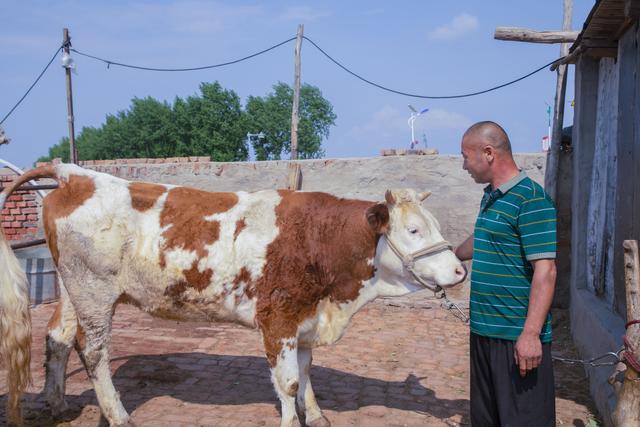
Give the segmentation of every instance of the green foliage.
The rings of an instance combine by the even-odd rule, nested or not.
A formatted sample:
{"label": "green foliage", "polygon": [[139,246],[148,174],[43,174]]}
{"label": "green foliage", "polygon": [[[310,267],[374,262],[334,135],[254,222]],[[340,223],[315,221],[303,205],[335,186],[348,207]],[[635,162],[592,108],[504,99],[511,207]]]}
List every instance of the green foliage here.
{"label": "green foliage", "polygon": [[37,162],[44,162],[49,161],[55,158],[61,158],[63,162],[69,162],[70,158],[70,146],[68,137],[63,137],[59,143],[50,147],[48,151],[48,156],[43,156],[37,159]]}
{"label": "green foliage", "polygon": [[[282,82],[274,86],[274,92],[264,97],[249,97],[245,112],[242,108],[239,96],[233,91],[224,89],[218,82],[201,84],[199,94],[182,99],[177,96],[172,105],[152,98],[134,98],[129,109],[106,117],[105,123],[100,128],[84,127],[76,139],[79,160],[92,160],[122,158],[147,158],[193,156],[209,156],[216,161],[240,161],[248,159],[246,132],[256,133],[262,131],[267,137],[259,141],[252,141],[259,160],[279,159],[282,154],[290,152],[290,137],[292,89]],[[324,154],[321,143],[329,134],[329,127],[334,124],[336,117],[329,102],[323,98],[319,89],[305,84],[301,89],[299,135],[299,158],[317,158]],[[60,156],[65,163],[69,161],[69,140],[65,137],[57,144],[49,148],[48,156],[41,157],[37,161],[47,161]]]}
{"label": "green foliage", "polygon": [[[255,138],[251,140],[258,160],[280,159],[283,154],[291,152],[291,118],[293,89],[285,83],[280,82],[273,87],[274,91],[264,97],[249,97],[246,108],[251,133],[263,132],[265,138],[261,139]],[[306,84],[301,86],[300,95],[298,133],[298,158],[318,158],[323,156],[322,140],[328,137],[330,126],[335,124],[336,116],[333,112],[332,106],[322,95],[321,91],[316,87]]]}

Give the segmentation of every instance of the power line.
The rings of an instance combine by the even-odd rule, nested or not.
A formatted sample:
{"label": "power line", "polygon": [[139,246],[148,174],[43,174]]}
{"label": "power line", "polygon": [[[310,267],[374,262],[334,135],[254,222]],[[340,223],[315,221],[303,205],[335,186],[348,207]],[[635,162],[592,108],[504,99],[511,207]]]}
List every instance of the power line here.
{"label": "power line", "polygon": [[525,75],[509,82],[483,90],[464,94],[435,96],[414,94],[396,90],[380,85],[365,78],[352,71],[333,58],[308,37],[304,36],[302,37],[309,42],[332,62],[353,76],[373,86],[386,91],[397,94],[410,97],[426,99],[450,99],[470,97],[493,91],[513,84],[529,77],[548,67],[563,58],[557,59],[548,63]]}
{"label": "power line", "polygon": [[1,126],[5,121],[13,112],[20,104],[26,97],[44,74],[55,59],[58,54],[62,48],[60,45],[57,49],[54,55],[33,83],[25,93],[8,113],[4,117],[0,122]]}
{"label": "power line", "polygon": [[[511,81],[483,90],[464,94],[435,96],[427,95],[414,94],[389,88],[369,80],[352,71],[327,53],[310,38],[303,36],[309,42],[333,63],[348,73],[370,85],[389,92],[410,97],[426,99],[452,99],[469,97],[478,95],[493,91],[511,85],[527,78],[535,74],[561,59],[560,58],[542,66],[527,74]],[[244,57],[235,60],[222,63],[198,67],[184,68],[164,68],[146,67],[122,63],[106,59],[85,53],[72,48],[69,50],[80,55],[106,63],[108,67],[113,65],[140,70],[166,72],[178,72],[202,70],[216,68],[234,64],[250,59],[268,52],[275,49],[296,39],[296,37],[292,37],[268,48]],[[47,70],[62,48],[60,45],[51,59],[33,83],[25,93],[4,117],[0,122],[1,126],[26,97],[35,86]]]}
{"label": "power line", "polygon": [[238,63],[265,53],[277,48],[296,39],[296,37],[291,38],[265,49],[255,53],[236,60],[217,64],[198,67],[184,68],[163,68],[147,67],[127,64],[109,60],[85,53],[79,51],[75,49],[69,49],[73,52],[86,57],[101,61],[107,64],[107,67],[114,65],[128,68],[148,71],[169,72],[179,72],[203,70],[221,67]]}

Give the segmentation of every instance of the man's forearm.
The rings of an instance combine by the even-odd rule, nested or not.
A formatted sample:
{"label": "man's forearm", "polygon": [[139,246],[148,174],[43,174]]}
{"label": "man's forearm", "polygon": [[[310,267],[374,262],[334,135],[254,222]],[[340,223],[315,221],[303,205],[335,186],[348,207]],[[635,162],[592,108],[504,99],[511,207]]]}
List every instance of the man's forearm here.
{"label": "man's forearm", "polygon": [[554,260],[540,260],[535,262],[534,267],[534,274],[532,279],[527,318],[524,326],[523,333],[528,333],[538,335],[541,333],[544,324],[552,302],[554,294],[556,277],[556,269]]}
{"label": "man's forearm", "polygon": [[473,255],[473,233],[462,243],[455,249],[455,254],[460,260],[464,261],[472,259]]}

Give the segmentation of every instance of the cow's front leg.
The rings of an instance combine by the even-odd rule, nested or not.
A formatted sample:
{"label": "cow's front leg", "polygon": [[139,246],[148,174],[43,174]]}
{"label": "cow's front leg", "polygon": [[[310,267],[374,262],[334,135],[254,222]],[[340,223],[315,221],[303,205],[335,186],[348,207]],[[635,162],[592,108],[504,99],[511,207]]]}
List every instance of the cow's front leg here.
{"label": "cow's front leg", "polygon": [[299,386],[297,397],[298,408],[305,414],[305,423],[310,427],[330,427],[331,424],[323,414],[317,403],[312,387],[309,374],[312,358],[312,348],[298,348]]}
{"label": "cow's front leg", "polygon": [[[267,351],[268,357],[271,364],[271,378],[281,403],[282,418],[281,419],[281,427],[292,427],[297,417],[295,409],[295,398],[299,388],[299,380],[297,339],[293,337],[287,338],[280,338],[275,341],[275,348]],[[272,351],[277,349],[277,353]]]}

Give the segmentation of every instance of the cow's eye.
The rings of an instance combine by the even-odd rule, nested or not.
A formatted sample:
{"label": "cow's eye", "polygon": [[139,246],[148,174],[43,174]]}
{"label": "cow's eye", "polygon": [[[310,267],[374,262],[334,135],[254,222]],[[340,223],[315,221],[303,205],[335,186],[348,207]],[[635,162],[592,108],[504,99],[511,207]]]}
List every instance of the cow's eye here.
{"label": "cow's eye", "polygon": [[407,227],[408,232],[411,234],[416,234],[418,233],[418,229],[415,227]]}

